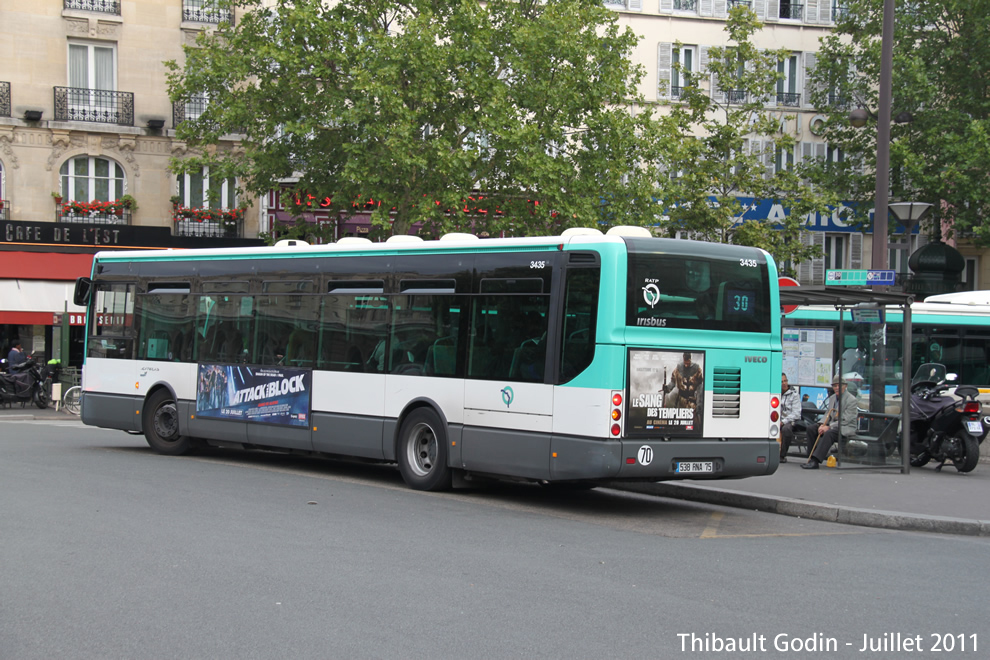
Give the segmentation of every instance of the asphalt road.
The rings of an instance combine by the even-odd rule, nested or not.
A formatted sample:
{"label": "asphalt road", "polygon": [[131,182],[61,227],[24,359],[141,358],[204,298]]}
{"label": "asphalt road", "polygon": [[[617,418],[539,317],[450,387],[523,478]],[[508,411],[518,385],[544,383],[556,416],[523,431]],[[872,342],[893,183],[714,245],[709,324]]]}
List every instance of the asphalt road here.
{"label": "asphalt road", "polygon": [[[85,427],[68,420],[0,421],[0,658],[574,658],[796,656],[881,658],[904,655],[906,638],[924,650],[910,655],[985,657],[990,645],[990,619],[986,611],[990,539],[874,530],[607,490],[558,492],[527,484],[494,484],[452,493],[428,494],[407,490],[394,468],[237,451],[212,451],[195,457],[169,458],[152,454],[141,437]],[[756,644],[752,653],[712,650],[730,644]],[[954,651],[934,653],[931,648],[951,633]],[[834,644],[835,652],[806,649],[809,641],[817,647]],[[892,647],[900,632],[900,653]]]}

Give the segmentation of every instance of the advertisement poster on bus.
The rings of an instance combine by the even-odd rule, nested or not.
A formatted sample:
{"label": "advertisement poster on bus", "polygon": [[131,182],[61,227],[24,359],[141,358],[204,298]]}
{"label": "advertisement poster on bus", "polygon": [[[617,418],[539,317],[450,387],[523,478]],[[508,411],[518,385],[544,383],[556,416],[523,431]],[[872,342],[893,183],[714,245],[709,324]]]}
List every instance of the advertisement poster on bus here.
{"label": "advertisement poster on bus", "polygon": [[312,376],[309,370],[280,367],[255,367],[209,364],[199,364],[197,390],[197,414],[202,417],[258,422],[305,427],[309,425],[310,396]]}
{"label": "advertisement poster on bus", "polygon": [[698,436],[703,436],[704,372],[705,352],[666,351],[647,349],[629,349],[629,391],[626,428],[627,434],[645,436]]}

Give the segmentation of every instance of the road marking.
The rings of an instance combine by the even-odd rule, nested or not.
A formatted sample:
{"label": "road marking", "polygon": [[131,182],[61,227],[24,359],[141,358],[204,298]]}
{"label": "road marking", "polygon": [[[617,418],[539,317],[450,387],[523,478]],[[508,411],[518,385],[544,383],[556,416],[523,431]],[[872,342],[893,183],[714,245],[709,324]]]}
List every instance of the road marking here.
{"label": "road marking", "polygon": [[713,512],[711,515],[711,520],[707,527],[703,531],[700,536],[700,538],[712,538],[716,536],[718,527],[725,515],[723,512]]}

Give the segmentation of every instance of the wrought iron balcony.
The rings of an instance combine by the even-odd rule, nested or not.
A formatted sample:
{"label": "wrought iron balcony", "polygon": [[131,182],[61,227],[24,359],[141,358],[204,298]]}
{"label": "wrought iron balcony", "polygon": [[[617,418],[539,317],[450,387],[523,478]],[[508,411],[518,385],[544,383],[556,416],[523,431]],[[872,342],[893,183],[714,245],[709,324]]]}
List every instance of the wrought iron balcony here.
{"label": "wrought iron balcony", "polygon": [[751,0],[728,0],[728,6],[730,9],[736,7],[742,6],[747,8],[751,6]]}
{"label": "wrought iron balcony", "polygon": [[782,2],[780,5],[779,18],[785,19],[800,20],[803,18],[803,13],[804,5],[800,4],[788,3]]}
{"label": "wrought iron balcony", "polygon": [[183,20],[193,22],[215,24],[226,23],[233,24],[233,15],[229,10],[218,8],[213,0],[183,0]]}
{"label": "wrought iron balcony", "polygon": [[681,86],[670,86],[670,97],[673,99],[679,99],[685,87]]}
{"label": "wrought iron balcony", "polygon": [[742,104],[746,102],[748,94],[746,90],[731,89],[725,91],[728,103],[733,104]]}
{"label": "wrought iron balcony", "polygon": [[99,211],[77,212],[66,209],[62,206],[56,208],[56,215],[55,219],[57,223],[70,223],[87,224],[110,225],[130,225],[132,217],[130,209],[123,209],[119,211]]}
{"label": "wrought iron balcony", "polygon": [[54,87],[54,108],[56,121],[76,121],[134,126],[134,94],[129,92],[67,87]]}
{"label": "wrought iron balcony", "polygon": [[240,238],[244,237],[243,228],[243,219],[218,221],[218,220],[199,221],[189,218],[177,218],[175,221],[173,235],[187,237],[218,238]]}
{"label": "wrought iron balcony", "polygon": [[63,8],[67,10],[79,10],[97,12],[120,16],[120,2],[117,0],[64,0],[63,4]]}
{"label": "wrought iron balcony", "polygon": [[675,0],[673,5],[675,10],[684,11],[697,11],[697,0]]}
{"label": "wrought iron balcony", "polygon": [[801,93],[785,92],[778,92],[776,96],[776,102],[778,106],[793,107],[798,107],[801,103]]}
{"label": "wrought iron balcony", "polygon": [[9,210],[10,204],[9,200],[0,199],[0,221],[7,221],[10,219],[9,214]]}
{"label": "wrought iron balcony", "polygon": [[206,96],[198,96],[185,101],[177,101],[173,103],[173,127],[177,127],[182,121],[198,119],[204,112],[208,104],[208,100]]}
{"label": "wrought iron balcony", "polygon": [[828,94],[828,101],[830,106],[838,108],[844,108],[849,106],[849,101],[847,97],[833,93]]}
{"label": "wrought iron balcony", "polygon": [[11,106],[10,83],[0,81],[0,117],[11,117]]}

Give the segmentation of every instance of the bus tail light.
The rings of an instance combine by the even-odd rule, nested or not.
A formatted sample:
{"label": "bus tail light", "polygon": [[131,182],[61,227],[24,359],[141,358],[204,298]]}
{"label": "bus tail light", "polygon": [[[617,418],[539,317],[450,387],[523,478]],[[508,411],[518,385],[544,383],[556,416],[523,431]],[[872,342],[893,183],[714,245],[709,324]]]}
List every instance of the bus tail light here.
{"label": "bus tail light", "polygon": [[612,391],[611,396],[610,421],[611,419],[610,434],[613,437],[619,437],[622,433],[622,426],[620,422],[623,416],[622,408],[624,397],[622,392]]}

